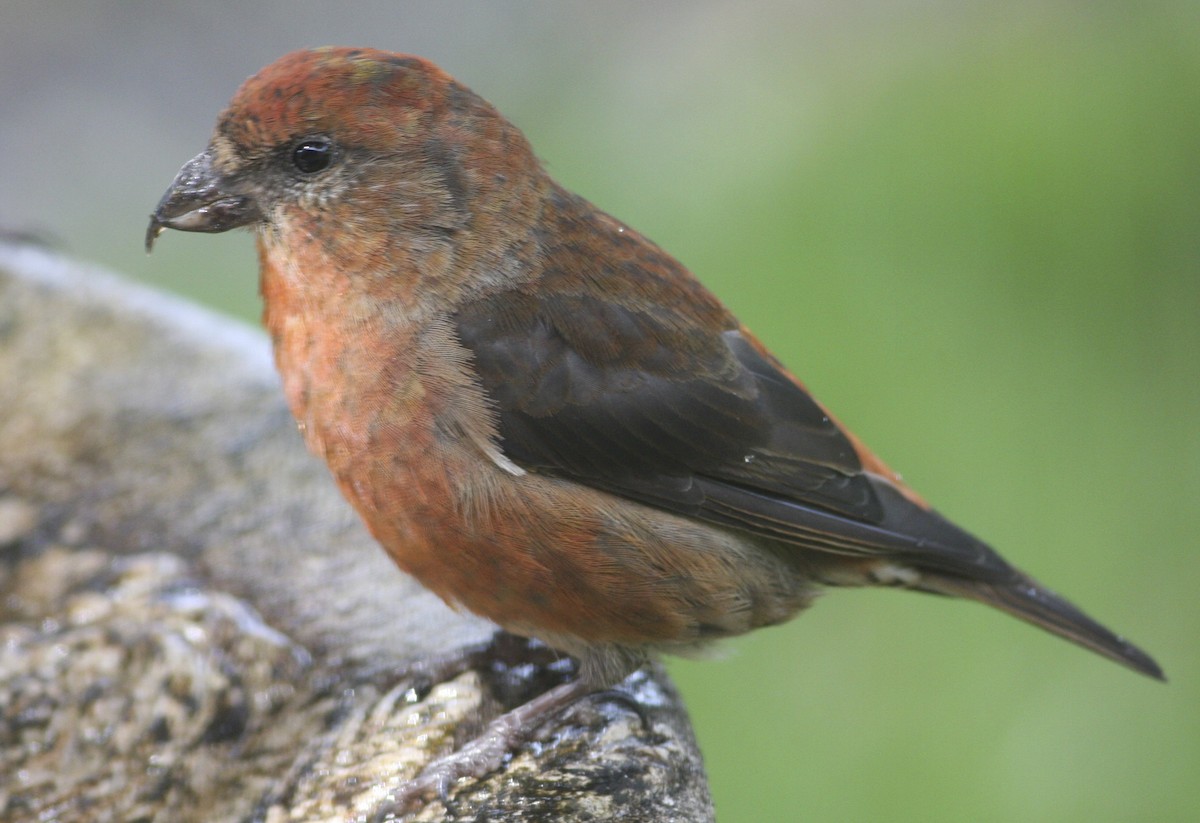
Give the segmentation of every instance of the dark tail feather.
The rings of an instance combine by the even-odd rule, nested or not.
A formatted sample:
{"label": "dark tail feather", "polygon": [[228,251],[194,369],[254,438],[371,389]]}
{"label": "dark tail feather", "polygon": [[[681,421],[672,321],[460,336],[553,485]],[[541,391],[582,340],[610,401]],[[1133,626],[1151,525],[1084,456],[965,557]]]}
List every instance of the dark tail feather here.
{"label": "dark tail feather", "polygon": [[999,609],[1093,651],[1143,674],[1162,681],[1166,680],[1163,670],[1147,653],[1113,633],[1067,601],[1023,574],[1012,583],[987,583],[923,573],[919,587],[932,592],[956,596],[977,601]]}

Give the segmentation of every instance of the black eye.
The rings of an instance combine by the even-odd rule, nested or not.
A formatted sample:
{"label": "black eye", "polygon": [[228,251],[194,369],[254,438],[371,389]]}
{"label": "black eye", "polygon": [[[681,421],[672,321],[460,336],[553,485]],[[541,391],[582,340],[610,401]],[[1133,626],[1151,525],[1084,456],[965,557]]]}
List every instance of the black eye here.
{"label": "black eye", "polygon": [[323,170],[330,165],[334,157],[334,147],[331,140],[321,137],[303,139],[293,150],[291,157],[293,165],[300,171],[306,174],[312,174]]}

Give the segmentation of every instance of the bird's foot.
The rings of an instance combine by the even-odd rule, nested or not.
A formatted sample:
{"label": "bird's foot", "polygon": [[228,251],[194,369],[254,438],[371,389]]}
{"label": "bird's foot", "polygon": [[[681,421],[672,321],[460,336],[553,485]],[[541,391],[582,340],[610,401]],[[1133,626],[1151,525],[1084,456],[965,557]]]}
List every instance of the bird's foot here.
{"label": "bird's foot", "polygon": [[511,752],[527,741],[548,719],[594,691],[587,682],[575,679],[558,685],[493,720],[482,733],[453,753],[439,758],[424,768],[420,774],[397,789],[373,819],[378,821],[394,820],[416,809],[420,803],[436,798],[445,801],[456,783],[465,778],[478,780],[500,769]]}

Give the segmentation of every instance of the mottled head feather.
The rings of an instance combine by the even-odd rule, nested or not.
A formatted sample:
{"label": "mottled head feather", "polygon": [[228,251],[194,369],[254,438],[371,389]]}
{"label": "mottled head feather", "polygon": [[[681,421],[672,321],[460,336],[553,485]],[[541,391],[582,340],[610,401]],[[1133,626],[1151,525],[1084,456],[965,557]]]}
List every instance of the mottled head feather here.
{"label": "mottled head feather", "polygon": [[339,133],[353,127],[355,142],[363,145],[382,144],[427,126],[439,107],[459,96],[447,92],[458,84],[437,66],[421,58],[362,48],[325,47],[293,52],[264,68],[241,86],[218,122],[217,135],[240,147],[270,146],[306,133]]}

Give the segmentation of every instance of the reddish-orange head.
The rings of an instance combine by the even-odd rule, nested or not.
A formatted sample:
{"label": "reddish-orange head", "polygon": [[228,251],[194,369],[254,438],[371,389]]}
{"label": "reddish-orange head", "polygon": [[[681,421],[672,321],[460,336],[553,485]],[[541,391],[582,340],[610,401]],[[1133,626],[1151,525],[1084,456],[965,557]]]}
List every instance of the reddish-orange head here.
{"label": "reddish-orange head", "polygon": [[[433,64],[421,58],[369,49],[328,47],[290,53],[245,81],[220,117],[208,149],[186,164],[154,215],[147,236],[148,247],[164,227],[195,231],[222,231],[244,224],[264,231],[338,212],[343,238],[365,239],[357,227],[369,224],[374,231],[393,229],[431,241],[479,220],[514,214],[509,201],[522,193],[512,180],[531,178],[530,169],[541,172],[524,137],[486,102]],[[490,234],[488,225],[473,225],[477,233]]]}
{"label": "reddish-orange head", "polygon": [[[308,135],[336,135],[359,147],[391,152],[412,141],[420,141],[433,128],[433,121],[456,95],[469,93],[432,63],[413,56],[392,54],[371,49],[327,47],[313,50],[292,52],[245,81],[218,120],[215,140],[228,141],[229,149],[250,157]],[[473,106],[487,105],[471,94]]]}

